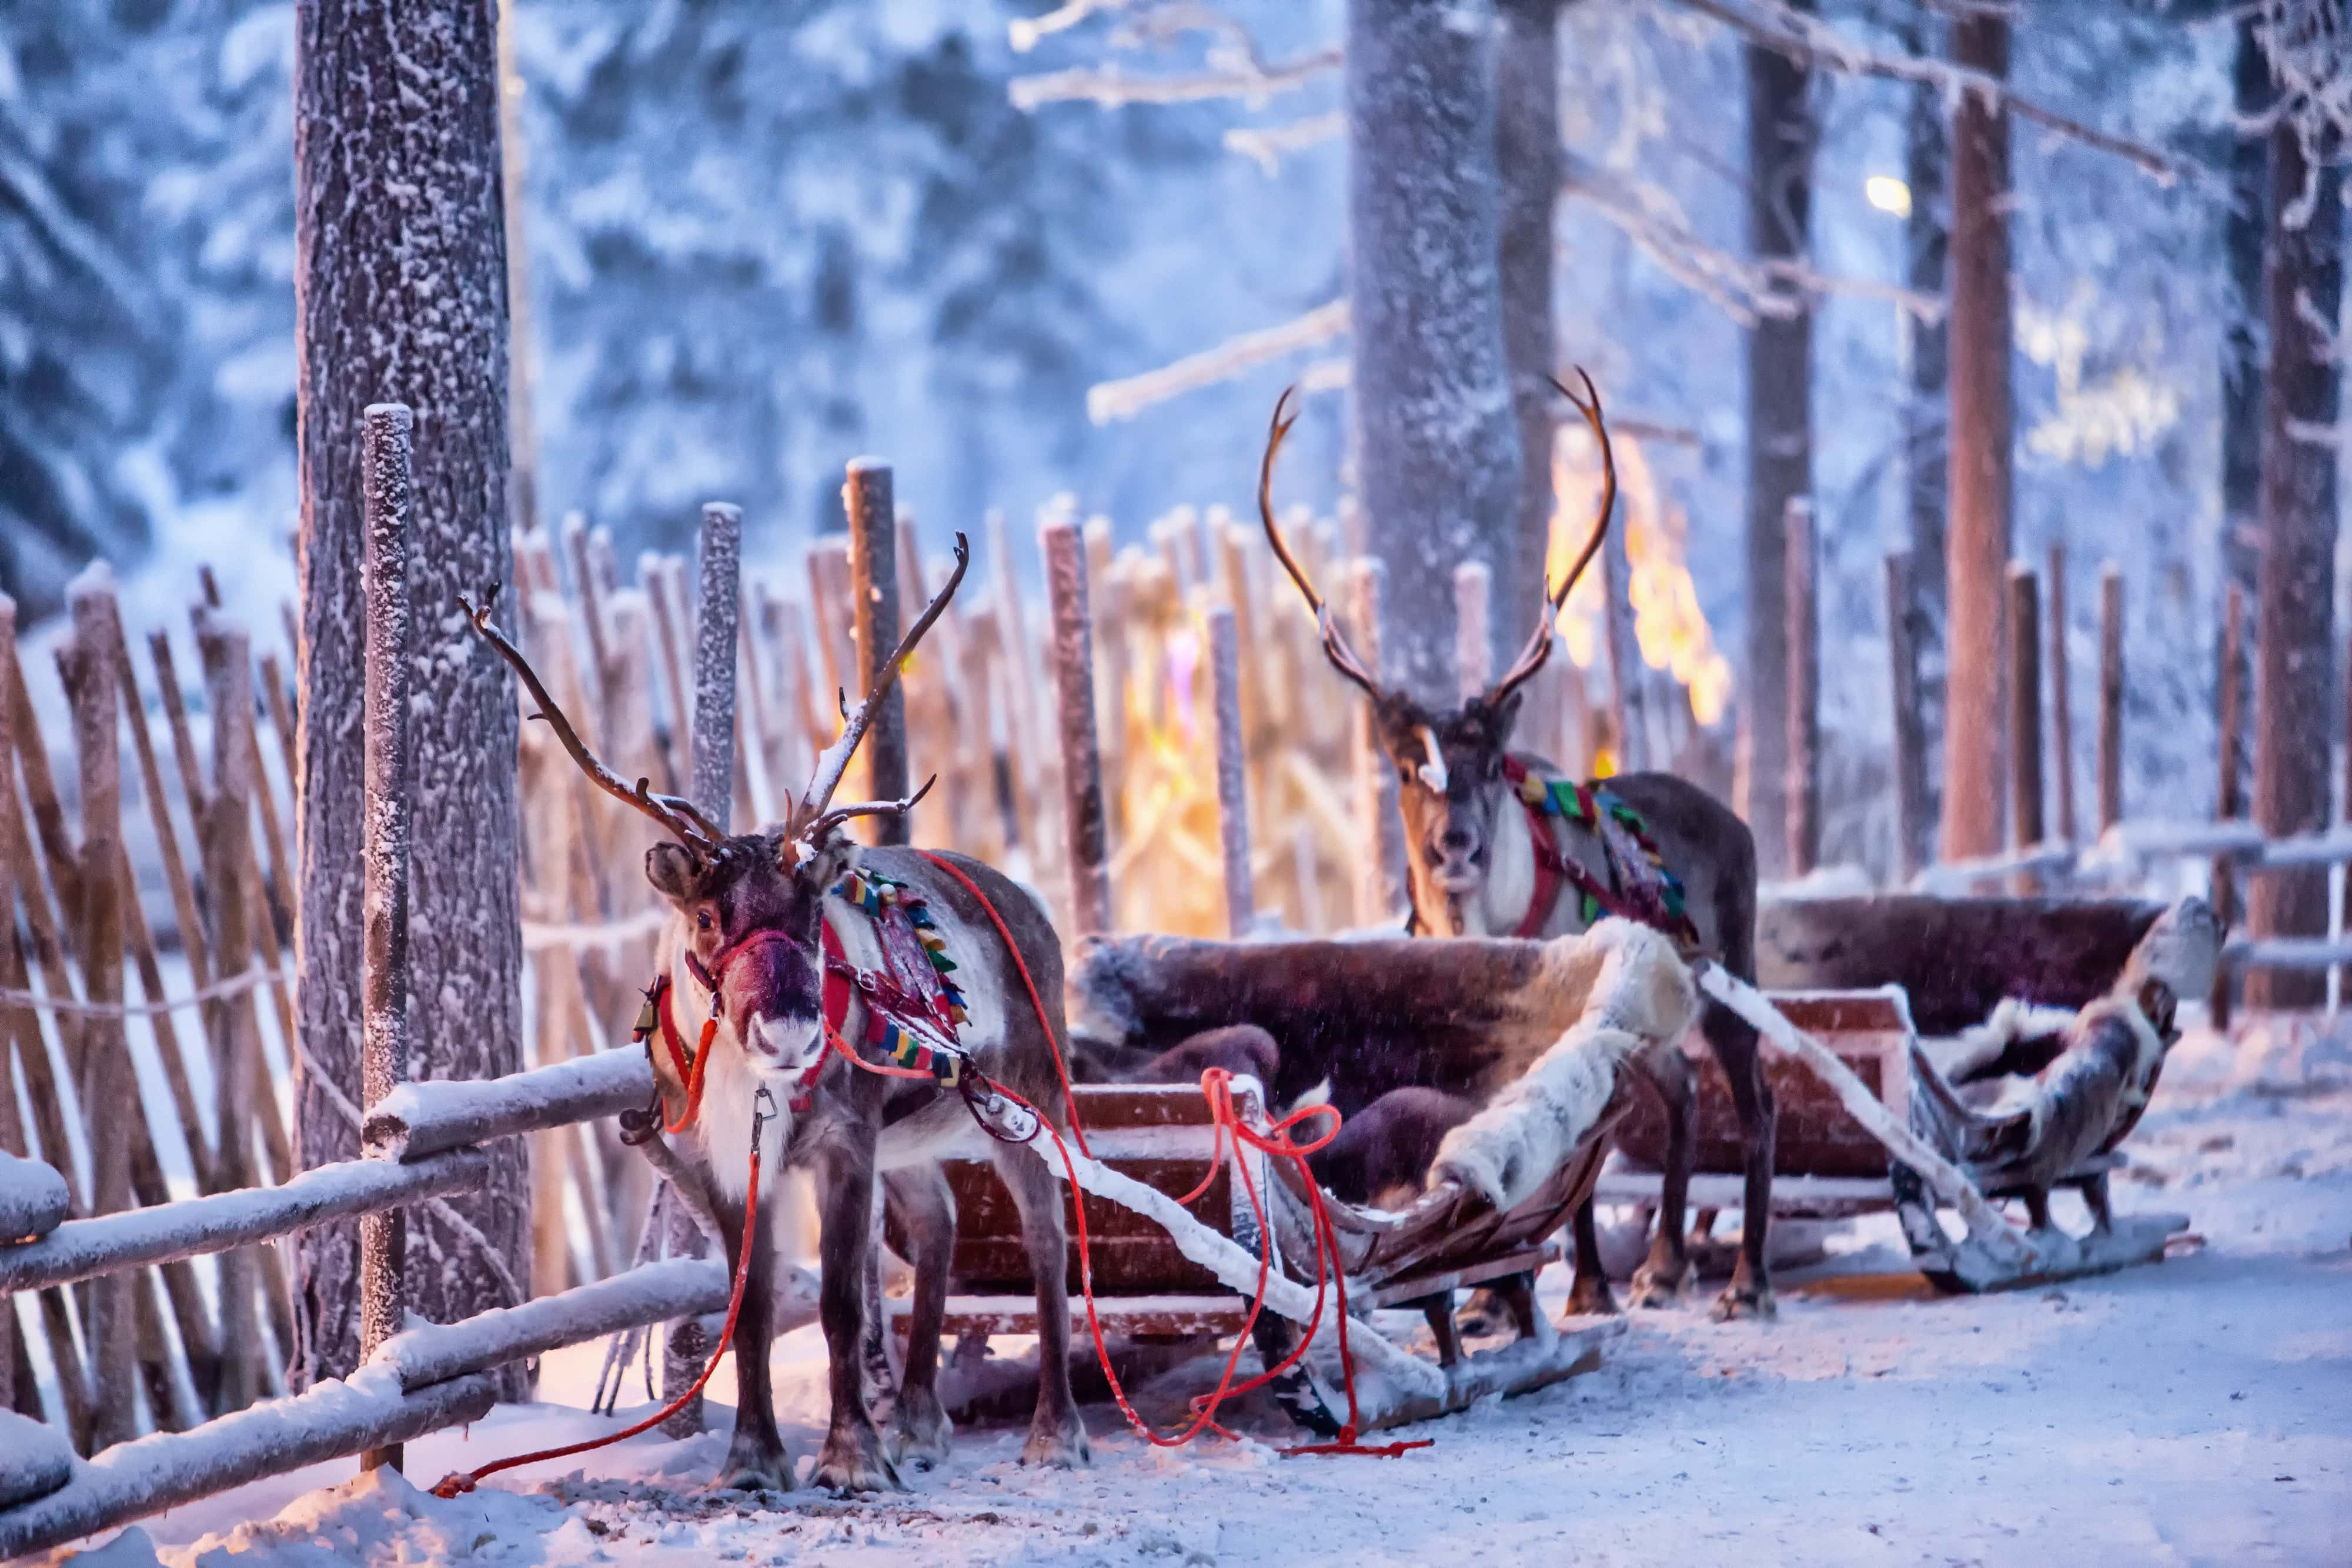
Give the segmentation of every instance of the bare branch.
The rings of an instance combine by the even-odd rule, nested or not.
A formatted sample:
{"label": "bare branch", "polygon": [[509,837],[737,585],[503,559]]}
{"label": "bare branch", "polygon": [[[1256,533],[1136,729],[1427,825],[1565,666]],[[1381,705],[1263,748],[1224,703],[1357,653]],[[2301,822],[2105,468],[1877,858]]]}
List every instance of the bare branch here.
{"label": "bare branch", "polygon": [[1132,417],[1145,409],[1185,392],[1220,383],[1257,366],[1333,340],[1349,330],[1349,303],[1345,298],[1330,302],[1288,322],[1241,335],[1153,371],[1091,387],[1087,396],[1089,419],[1097,425]]}
{"label": "bare branch", "polygon": [[1252,159],[1269,178],[1278,172],[1282,159],[1311,147],[1339,139],[1345,132],[1345,114],[1336,110],[1269,127],[1250,127],[1227,130],[1223,139],[1226,151]]}
{"label": "bare branch", "polygon": [[1122,9],[1132,0],[1066,0],[1055,9],[1035,18],[1014,18],[1009,25],[1010,46],[1016,54],[1029,52],[1043,38],[1077,26],[1094,16]]}
{"label": "bare branch", "polygon": [[1008,89],[1013,107],[1027,111],[1055,101],[1090,101],[1107,109],[1136,104],[1163,104],[1235,99],[1259,105],[1276,93],[1291,90],[1341,67],[1342,56],[1335,47],[1286,63],[1259,69],[1239,61],[1228,68],[1169,76],[1137,76],[1117,67],[1078,68],[1013,78]]}
{"label": "bare branch", "polygon": [[2019,118],[2130,162],[2167,187],[2185,172],[2173,160],[2145,145],[2099,131],[2018,95],[2000,79],[1984,72],[1916,55],[1879,53],[1846,38],[1832,26],[1776,0],[1746,0],[1740,5],[1723,0],[1678,0],[1685,7],[1721,23],[1807,67],[1916,83],[1936,88],[1953,99],[1965,91],[2003,105]]}

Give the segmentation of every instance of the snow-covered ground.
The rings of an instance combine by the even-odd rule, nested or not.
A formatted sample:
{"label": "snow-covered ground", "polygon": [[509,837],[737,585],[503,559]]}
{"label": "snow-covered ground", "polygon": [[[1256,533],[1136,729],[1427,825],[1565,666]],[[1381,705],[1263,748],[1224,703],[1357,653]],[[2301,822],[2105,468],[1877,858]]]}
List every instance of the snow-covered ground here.
{"label": "snow-covered ground", "polygon": [[[684,1444],[645,1438],[591,1457],[499,1477],[472,1497],[443,1503],[391,1473],[355,1479],[345,1460],[175,1510],[76,1562],[276,1568],[475,1561],[492,1563],[1018,1564],[1581,1563],[2320,1563],[2352,1562],[2352,1075],[2343,1040],[2256,1032],[2228,1051],[2209,1037],[2184,1043],[2131,1150],[2119,1207],[2189,1211],[2205,1245],[2156,1267],[1998,1298],[1937,1299],[1903,1266],[1892,1224],[1866,1223],[1824,1265],[1782,1277],[1778,1322],[1715,1325],[1700,1305],[1641,1315],[1596,1375],[1422,1428],[1436,1446],[1397,1459],[1280,1458],[1286,1429],[1268,1418],[1256,1440],[1154,1453],[1093,1405],[1095,1465],[1083,1473],[1035,1474],[1016,1466],[1019,1425],[968,1425],[944,1470],[909,1477],[911,1496],[845,1501],[805,1491],[759,1500],[707,1495],[726,1427]],[[549,1359],[542,1393],[575,1402],[503,1409],[476,1427],[410,1445],[407,1469],[420,1484],[504,1454],[611,1428],[582,1409],[603,1351],[593,1345]],[[805,1455],[822,1435],[822,1354],[812,1329],[780,1341],[774,1356],[788,1439]]]}

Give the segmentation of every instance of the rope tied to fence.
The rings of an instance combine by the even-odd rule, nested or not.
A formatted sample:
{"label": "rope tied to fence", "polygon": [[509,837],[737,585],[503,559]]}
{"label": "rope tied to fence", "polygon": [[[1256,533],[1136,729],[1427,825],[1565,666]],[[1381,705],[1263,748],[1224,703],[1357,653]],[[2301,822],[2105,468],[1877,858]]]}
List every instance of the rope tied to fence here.
{"label": "rope tied to fence", "polygon": [[239,996],[266,985],[291,983],[292,976],[285,968],[254,967],[221,979],[187,995],[138,1003],[95,1003],[70,997],[55,997],[31,990],[0,988],[0,1008],[45,1012],[58,1016],[121,1019],[158,1017],[188,1008]]}

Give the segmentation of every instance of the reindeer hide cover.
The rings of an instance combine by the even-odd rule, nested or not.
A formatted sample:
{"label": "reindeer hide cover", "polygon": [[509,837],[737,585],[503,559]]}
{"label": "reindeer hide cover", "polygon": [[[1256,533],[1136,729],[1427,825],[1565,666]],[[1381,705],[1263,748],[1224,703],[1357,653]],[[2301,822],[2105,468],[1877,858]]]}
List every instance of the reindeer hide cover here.
{"label": "reindeer hide cover", "polygon": [[1583,1008],[1573,1022],[1525,1071],[1502,1087],[1482,1111],[1446,1135],[1433,1164],[1430,1183],[1453,1182],[1504,1211],[1528,1197],[1573,1155],[1601,1120],[1618,1091],[1622,1070],[1631,1057],[1645,1050],[1675,1047],[1696,1017],[1696,988],[1669,938],[1646,926],[1611,917],[1573,941],[1565,964],[1585,980]]}

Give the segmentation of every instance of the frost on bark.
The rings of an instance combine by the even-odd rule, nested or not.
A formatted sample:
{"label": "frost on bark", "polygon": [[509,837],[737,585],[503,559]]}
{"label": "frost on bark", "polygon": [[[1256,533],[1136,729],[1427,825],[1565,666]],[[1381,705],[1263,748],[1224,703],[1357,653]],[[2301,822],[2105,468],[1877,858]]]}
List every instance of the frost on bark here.
{"label": "frost on bark", "polygon": [[[1951,860],[1990,855],[2002,849],[2005,810],[2002,664],[2003,585],[2011,545],[2012,399],[2011,383],[2011,329],[2009,229],[2005,205],[2009,169],[2006,110],[1971,93],[1963,97],[1953,119],[1949,314],[1949,501],[1947,554],[1948,627],[1941,855]],[[2008,23],[1999,15],[1973,13],[1952,23],[1956,63],[1997,77],[2006,77],[2010,46]]]}
{"label": "frost on bark", "polygon": [[[1741,737],[1744,788],[1739,804],[1756,836],[1760,873],[1780,875],[1788,867],[1789,652],[1785,520],[1790,502],[1811,494],[1811,312],[1801,309],[1792,316],[1759,315],[1749,335],[1748,367],[1747,668]],[[1785,55],[1752,43],[1745,48],[1749,151],[1748,215],[1750,247],[1758,258],[1806,264],[1810,245],[1810,180],[1816,130],[1809,99],[1810,73]]]}
{"label": "frost on bark", "polygon": [[1558,359],[1553,303],[1556,207],[1563,173],[1559,123],[1558,19],[1562,0],[1499,0],[1501,31],[1496,70],[1497,157],[1501,184],[1499,285],[1511,393],[1520,452],[1513,544],[1495,563],[1505,592],[1496,619],[1513,637],[1544,578],[1552,509],[1553,392],[1546,379]]}
{"label": "frost on bark", "polygon": [[740,508],[722,502],[703,507],[699,542],[699,596],[695,620],[694,712],[691,728],[691,797],[715,824],[731,831],[733,784],[737,766],[735,721],[740,610],[741,517]]}
{"label": "frost on bark", "polygon": [[[520,1069],[516,700],[497,661],[477,657],[456,600],[512,578],[508,509],[508,348],[495,11],[488,0],[402,11],[379,0],[304,0],[297,7],[296,99],[298,440],[301,487],[298,972],[303,1063],[296,1108],[302,1166],[356,1156],[359,1134],[339,1103],[359,1101],[362,868],[362,408],[393,398],[415,410],[409,587],[415,615],[409,768],[414,813],[434,827],[411,878],[411,1071],[419,1078],[487,1078]],[[494,1175],[485,1190],[451,1200],[471,1238],[436,1210],[410,1217],[409,1306],[443,1322],[506,1302],[499,1279],[526,1272],[529,1218],[523,1146],[511,1140],[488,1150]],[[359,1350],[354,1226],[344,1222],[307,1232],[299,1244],[300,1305],[307,1317],[309,1378],[348,1373]],[[503,1271],[476,1255],[485,1243],[503,1259]],[[519,1370],[501,1384],[510,1396],[523,1392]]]}
{"label": "frost on bark", "polygon": [[[2283,121],[2271,141],[2271,239],[2264,284],[2270,353],[2263,433],[2253,811],[2257,822],[2270,837],[2317,831],[2326,825],[2332,723],[2343,709],[2332,692],[2334,568],[2336,554],[2340,387],[2328,329],[2341,319],[2344,215],[2338,137]],[[2248,924],[2254,936],[2325,935],[2327,925],[2326,870],[2315,868],[2251,877],[2247,901]],[[2315,1008],[2326,999],[2325,972],[2254,969],[2247,972],[2243,991],[2249,1008]]]}
{"label": "frost on bark", "polygon": [[1444,708],[1454,699],[1453,569],[1466,559],[1510,568],[1521,462],[1504,349],[1497,251],[1500,201],[1492,73],[1495,25],[1493,0],[1349,0],[1346,55],[1354,402],[1368,546],[1389,568],[1385,673],[1426,703]]}

